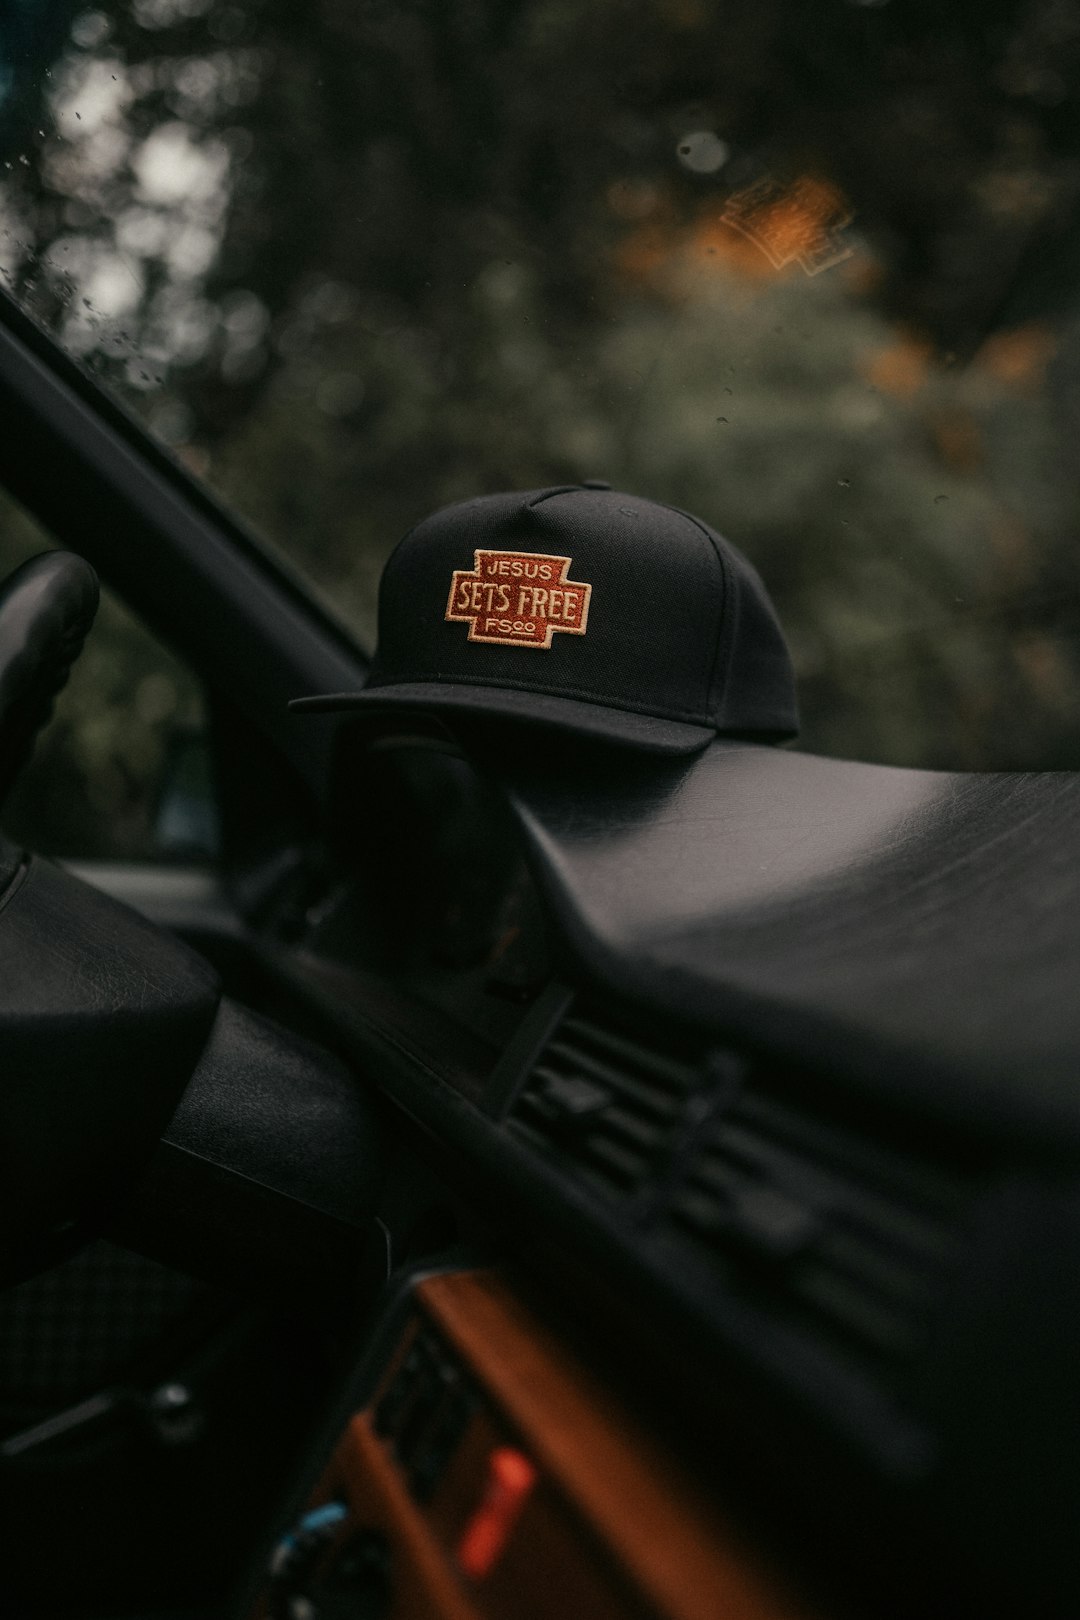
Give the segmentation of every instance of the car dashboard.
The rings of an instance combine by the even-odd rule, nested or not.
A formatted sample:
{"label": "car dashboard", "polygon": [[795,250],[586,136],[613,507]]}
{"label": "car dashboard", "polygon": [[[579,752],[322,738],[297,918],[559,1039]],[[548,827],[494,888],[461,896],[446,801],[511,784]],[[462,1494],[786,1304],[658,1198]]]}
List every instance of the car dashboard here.
{"label": "car dashboard", "polygon": [[[307,1536],[304,1595],[318,1613],[364,1537],[363,1579],[386,1581],[389,1566],[427,1569],[435,1585],[386,1612],[414,1615],[895,1613],[916,1602],[955,1614],[1009,1612],[1023,1591],[1027,1613],[1066,1614],[1076,1583],[1069,1518],[1080,1476],[1068,1439],[1077,1398],[1069,1354],[1078,1301],[1070,1260],[1077,1224],[1075,914],[1080,792],[1068,775],[970,777],[862,766],[731,741],[674,764],[478,735],[459,742],[419,725],[416,734],[342,732],[333,832],[342,870],[276,957],[284,979],[328,1025],[468,1211],[442,1263],[401,1267],[396,1300],[293,1506],[308,1515],[336,1501],[344,1517]],[[611,1408],[592,1483],[545,1472],[560,1419],[527,1397],[532,1376],[596,1392],[595,1411]],[[573,1556],[532,1500],[542,1477],[592,1552]],[[611,1503],[599,1522],[585,1506],[605,1480],[651,1501],[654,1518]],[[645,1554],[680,1546],[675,1563],[698,1571],[673,1592]],[[299,1590],[289,1559],[265,1611]],[[552,1563],[587,1584],[563,1589],[537,1573]],[[471,1535],[498,1552],[471,1564]]]}

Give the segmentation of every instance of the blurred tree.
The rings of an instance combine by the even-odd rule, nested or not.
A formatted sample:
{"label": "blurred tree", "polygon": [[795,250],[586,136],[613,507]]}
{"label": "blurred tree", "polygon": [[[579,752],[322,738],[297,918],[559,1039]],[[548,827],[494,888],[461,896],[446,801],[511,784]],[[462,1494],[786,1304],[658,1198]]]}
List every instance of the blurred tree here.
{"label": "blurred tree", "polygon": [[756,0],[712,8],[695,0],[460,0],[330,0],[302,9],[278,0],[106,0],[78,14],[1,176],[0,265],[20,299],[189,462],[291,554],[369,637],[377,575],[390,545],[425,509],[474,492],[596,475],[704,512],[762,566],[797,652],[810,747],[902,762],[968,766],[1080,764],[1075,535],[1078,490],[1069,441],[1080,398],[1080,329],[1071,266],[1080,259],[1080,6],[1073,0],[958,0],[957,5]]}

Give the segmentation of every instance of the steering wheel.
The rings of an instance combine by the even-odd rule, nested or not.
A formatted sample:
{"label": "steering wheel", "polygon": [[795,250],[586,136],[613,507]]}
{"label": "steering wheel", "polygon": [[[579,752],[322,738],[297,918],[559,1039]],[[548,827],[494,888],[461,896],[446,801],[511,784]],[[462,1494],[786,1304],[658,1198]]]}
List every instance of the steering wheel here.
{"label": "steering wheel", "polygon": [[35,738],[50,717],[54,698],[65,684],[95,618],[99,600],[98,579],[92,567],[76,554],[51,550],[26,561],[0,588],[0,804],[32,752]]}
{"label": "steering wheel", "polygon": [[[224,996],[218,974],[205,958],[142,916],[52,863],[0,841],[0,1283],[16,1281],[103,1230],[151,1254],[228,1282],[331,1294],[370,1246],[380,1155],[371,1109],[352,1075],[335,1057]],[[54,550],[23,564],[0,588],[0,803],[26,761],[93,623],[99,595],[95,571],[79,556]]]}

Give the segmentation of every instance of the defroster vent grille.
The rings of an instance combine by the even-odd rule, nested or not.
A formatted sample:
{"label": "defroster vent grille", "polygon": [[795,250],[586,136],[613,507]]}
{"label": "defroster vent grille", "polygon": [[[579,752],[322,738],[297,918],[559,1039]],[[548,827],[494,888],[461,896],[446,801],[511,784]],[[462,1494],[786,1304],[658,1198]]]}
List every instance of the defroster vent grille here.
{"label": "defroster vent grille", "polygon": [[544,1048],[510,1111],[511,1128],[568,1174],[611,1198],[631,1200],[676,1267],[678,1253],[711,1266],[715,1288],[860,1367],[895,1367],[920,1348],[957,1256],[982,1177],[978,1168],[893,1121],[871,1122],[826,1097],[820,1077],[775,1068],[751,1057],[698,1062],[644,1043],[605,1017],[574,1008]]}
{"label": "defroster vent grille", "polygon": [[700,1081],[693,1065],[647,1047],[593,1017],[577,1012],[564,1019],[540,1055],[511,1111],[510,1122],[517,1132],[594,1186],[617,1196],[631,1196],[652,1184],[669,1153],[686,1110],[687,1100]]}
{"label": "defroster vent grille", "polygon": [[918,1348],[956,1252],[972,1190],[972,1177],[956,1165],[915,1150],[905,1153],[865,1131],[776,1092],[752,1074],[737,1098],[700,1136],[669,1208],[674,1225],[721,1260],[729,1285],[774,1313],[862,1361],[897,1362]]}

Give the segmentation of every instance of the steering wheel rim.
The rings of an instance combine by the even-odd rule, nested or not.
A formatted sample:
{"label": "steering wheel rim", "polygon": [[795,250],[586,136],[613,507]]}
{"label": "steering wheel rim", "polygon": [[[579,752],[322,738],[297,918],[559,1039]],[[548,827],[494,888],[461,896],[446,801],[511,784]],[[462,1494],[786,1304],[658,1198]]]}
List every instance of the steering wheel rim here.
{"label": "steering wheel rim", "polygon": [[37,555],[21,565],[0,585],[0,806],[32,753],[38,734],[50,718],[56,695],[62,690],[95,619],[100,597],[98,578],[90,564],[72,552],[53,550]]}

